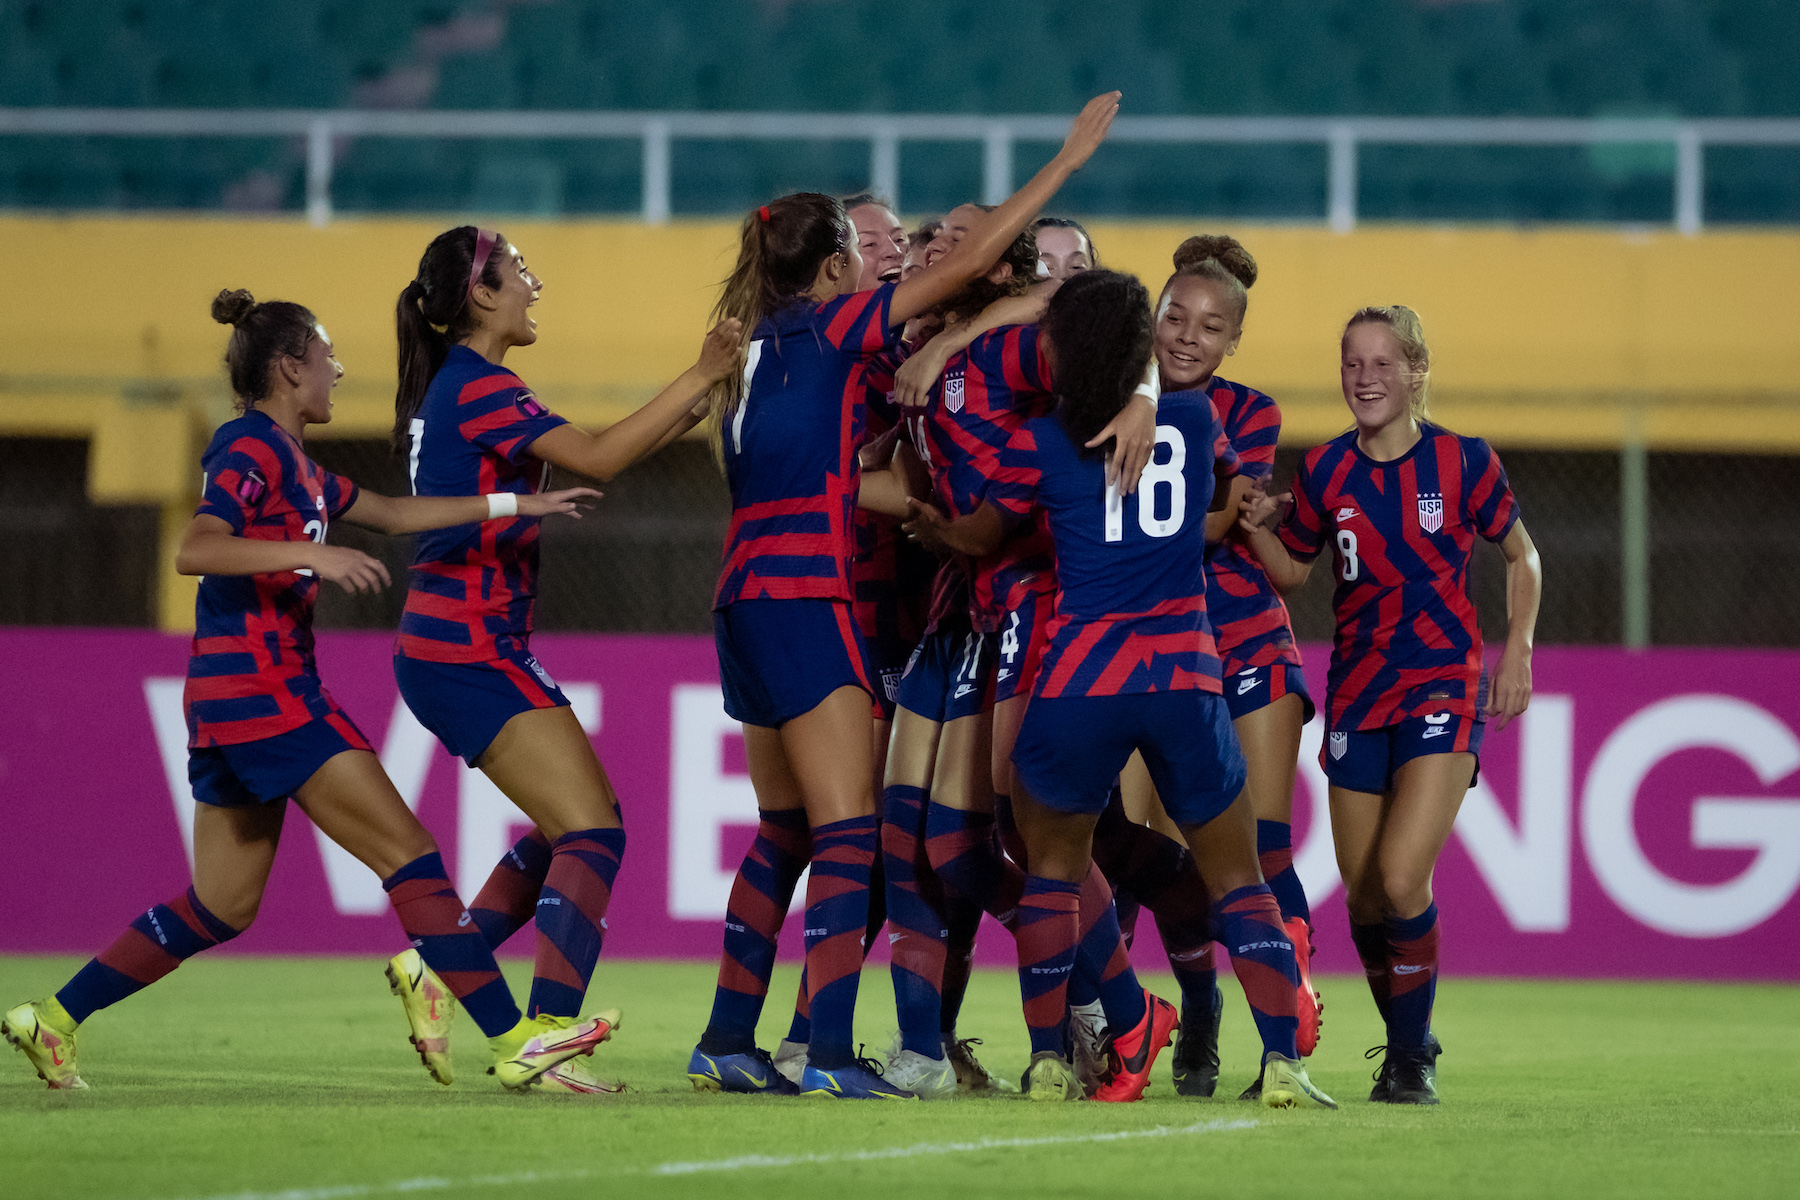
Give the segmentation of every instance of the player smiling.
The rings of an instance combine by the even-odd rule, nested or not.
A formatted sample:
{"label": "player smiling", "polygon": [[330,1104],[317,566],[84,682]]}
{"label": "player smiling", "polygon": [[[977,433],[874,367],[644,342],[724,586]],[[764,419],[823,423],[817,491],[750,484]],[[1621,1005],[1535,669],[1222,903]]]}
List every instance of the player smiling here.
{"label": "player smiling", "polygon": [[[1502,729],[1530,700],[1532,645],[1542,583],[1539,560],[1497,456],[1483,439],[1457,435],[1426,420],[1431,360],[1418,315],[1405,306],[1366,307],[1353,314],[1341,338],[1341,388],[1356,426],[1307,454],[1292,486],[1292,507],[1275,534],[1264,526],[1283,498],[1253,490],[1244,500],[1241,528],[1275,585],[1286,592],[1305,581],[1318,554],[1328,546],[1334,551],[1336,630],[1328,683],[1326,744],[1322,750],[1339,868],[1346,885],[1352,935],[1388,1034],[1371,1101],[1435,1105],[1435,1062],[1441,1050],[1430,1026],[1438,972],[1438,915],[1432,892],[1432,871],[1475,774],[1486,721]],[[1490,690],[1484,667],[1482,642],[1466,584],[1475,537],[1498,543],[1507,562],[1508,637]]]}

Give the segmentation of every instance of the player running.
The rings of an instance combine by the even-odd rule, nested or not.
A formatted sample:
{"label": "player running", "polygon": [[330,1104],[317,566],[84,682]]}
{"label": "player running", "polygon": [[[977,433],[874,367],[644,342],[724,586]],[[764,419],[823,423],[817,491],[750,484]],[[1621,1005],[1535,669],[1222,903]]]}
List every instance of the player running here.
{"label": "player running", "polygon": [[[1252,491],[1244,502],[1241,527],[1276,588],[1286,591],[1303,583],[1322,548],[1334,552],[1336,632],[1328,682],[1325,770],[1339,867],[1346,885],[1352,936],[1388,1034],[1371,1101],[1436,1105],[1435,1062],[1442,1048],[1430,1030],[1440,944],[1431,874],[1477,768],[1487,719],[1500,729],[1526,709],[1530,698],[1532,645],[1542,583],[1541,565],[1497,456],[1483,439],[1457,435],[1426,420],[1430,359],[1418,314],[1404,306],[1364,307],[1351,318],[1341,340],[1341,385],[1356,427],[1307,454],[1292,486],[1292,507],[1275,533],[1264,526],[1284,497]],[[1507,563],[1508,637],[1491,690],[1487,687],[1481,638],[1465,584],[1475,537],[1498,543]]]}
{"label": "player running", "polygon": [[[1214,494],[1214,474],[1233,474],[1237,462],[1204,394],[1165,394],[1157,411],[1156,440],[1169,457],[1146,468],[1133,496],[1122,493],[1105,458],[1087,443],[1127,405],[1151,358],[1152,324],[1146,291],[1134,277],[1092,270],[1067,281],[1048,305],[1039,346],[1056,374],[1057,412],[1027,422],[1007,444],[993,492],[977,511],[948,524],[928,508],[919,511],[947,542],[967,554],[997,546],[1006,528],[1047,512],[1055,546],[1059,586],[1050,640],[1012,757],[1021,788],[1015,799],[1031,871],[1018,917],[1020,979],[1033,1050],[1026,1086],[1033,1099],[1077,1098],[1081,1092],[1066,1052],[1066,989],[1078,950],[1080,880],[1089,872],[1092,831],[1121,768],[1134,750],[1142,751],[1170,813],[1182,829],[1213,899],[1213,916],[1249,998],[1265,1045],[1264,1104],[1336,1106],[1308,1080],[1295,1045],[1297,968],[1273,898],[1258,872],[1249,802],[1240,794],[1245,770],[1220,693],[1220,669],[1206,616],[1205,517]],[[1142,1058],[1141,1080],[1177,1023],[1172,1005],[1144,993],[1151,1016],[1125,1053]]]}
{"label": "player running", "polygon": [[[482,771],[536,826],[498,864],[470,908],[479,929],[495,949],[535,917],[537,943],[528,1014],[550,1030],[575,1023],[601,950],[611,889],[627,842],[614,792],[590,740],[552,678],[530,651],[538,571],[538,520],[523,507],[547,483],[550,465],[605,481],[699,423],[707,391],[734,368],[740,340],[736,323],[722,322],[707,335],[697,362],[643,407],[600,433],[589,434],[550,412],[503,362],[511,349],[533,345],[539,336],[530,312],[544,286],[511,243],[494,231],[462,225],[433,239],[395,306],[400,362],[393,444],[407,455],[414,494],[422,497],[481,492],[494,494],[494,521],[447,528],[418,539],[393,663],[401,694],[417,719],[451,751]],[[389,969],[417,1036],[444,1037],[451,1010],[426,1004],[433,981],[401,954]],[[577,1069],[553,1081],[575,1092],[613,1091],[615,1086]]]}
{"label": "player running", "polygon": [[[331,393],[342,373],[326,332],[307,308],[283,301],[260,303],[241,290],[222,292],[212,305],[214,320],[234,326],[225,358],[241,415],[219,427],[204,455],[203,497],[176,556],[180,573],[201,576],[184,703],[190,734],[189,779],[198,804],[193,829],[193,881],[184,894],[149,909],[52,997],[12,1008],[0,1028],[52,1089],[86,1089],[76,1064],[76,1029],[86,1018],[161,979],[192,955],[236,937],[251,925],[263,898],[290,797],[321,830],[378,874],[418,958],[438,972],[488,1037],[498,1079],[518,1091],[609,1038],[616,1013],[551,1031],[522,1017],[486,943],[448,880],[437,846],[395,790],[363,735],[323,688],[314,662],[313,607],[321,577],[358,594],[387,584],[386,567],[361,551],[325,545],[329,524],[338,518],[396,535],[488,521],[493,496],[398,500],[366,491],[310,461],[301,444],[306,426],[331,420]],[[518,511],[535,517],[576,511],[578,501],[599,496],[585,488],[517,498]],[[438,1082],[451,1083],[447,1044],[419,1039],[414,1045]]]}
{"label": "player running", "polygon": [[740,257],[715,310],[754,331],[741,374],[716,393],[715,407],[734,508],[714,611],[726,711],[744,723],[746,751],[761,813],[760,832],[733,885],[714,1011],[688,1068],[697,1089],[791,1091],[753,1041],[780,925],[803,861],[796,852],[803,831],[809,834],[812,868],[805,919],[811,1039],[799,1091],[818,1096],[911,1099],[913,1094],[885,1083],[852,1049],[851,1032],[877,827],[870,760],[872,680],[851,608],[850,566],[868,360],[892,348],[899,329],[984,273],[1060,186],[1098,148],[1118,108],[1113,92],[1089,102],[1056,157],[947,255],[910,279],[856,294],[861,258],[841,205],[829,197],[806,193],[781,198],[749,215],[742,226]]}

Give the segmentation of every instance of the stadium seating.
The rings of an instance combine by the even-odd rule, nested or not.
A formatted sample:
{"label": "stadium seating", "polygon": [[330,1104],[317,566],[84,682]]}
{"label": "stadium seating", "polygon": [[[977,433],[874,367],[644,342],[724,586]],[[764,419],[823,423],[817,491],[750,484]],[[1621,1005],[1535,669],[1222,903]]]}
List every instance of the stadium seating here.
{"label": "stadium seating", "polygon": [[[1125,87],[1131,113],[1751,116],[1800,114],[1800,7],[1782,0],[1220,0],[1152,0],[1133,6],[992,0],[976,7],[929,0],[854,6],[815,0],[678,0],[653,6],[614,0],[296,0],[263,5],[216,0],[0,0],[0,106],[608,108],[1069,112],[1091,91]],[[1392,149],[1372,151],[1364,164],[1363,215],[1376,219],[1665,220],[1669,211],[1669,161],[1567,149]],[[0,138],[0,207],[297,208],[302,198],[300,146],[237,138],[151,149],[124,139]],[[539,214],[633,211],[639,200],[635,147],[575,142],[521,147],[468,142],[350,149],[338,172],[339,208],[365,211],[482,209]],[[1322,207],[1322,154],[1311,148],[1249,147],[1205,153],[1206,169],[1185,168],[1177,155],[1122,155],[1103,183],[1085,181],[1078,207],[1098,213],[1311,217]],[[675,167],[677,212],[734,210],[808,169],[843,187],[862,181],[860,148],[722,145]],[[1800,151],[1715,150],[1708,155],[1708,215],[1730,223],[1800,219]],[[971,194],[979,169],[978,149],[956,146],[943,155],[914,148],[903,161],[908,208],[938,208]]]}

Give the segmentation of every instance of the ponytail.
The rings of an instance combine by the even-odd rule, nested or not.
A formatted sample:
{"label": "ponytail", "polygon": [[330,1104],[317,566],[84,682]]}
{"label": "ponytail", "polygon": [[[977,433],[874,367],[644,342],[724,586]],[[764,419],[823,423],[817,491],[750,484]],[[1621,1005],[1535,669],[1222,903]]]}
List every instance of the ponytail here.
{"label": "ponytail", "polygon": [[[460,226],[437,236],[422,256],[415,279],[402,290],[396,303],[396,330],[398,349],[398,377],[392,445],[396,453],[405,453],[412,419],[418,414],[430,383],[444,363],[451,345],[475,331],[474,314],[467,301],[476,282],[498,289],[502,280],[496,264],[509,253],[506,238],[471,226]],[[492,246],[485,263],[476,265],[477,246],[484,240]]]}

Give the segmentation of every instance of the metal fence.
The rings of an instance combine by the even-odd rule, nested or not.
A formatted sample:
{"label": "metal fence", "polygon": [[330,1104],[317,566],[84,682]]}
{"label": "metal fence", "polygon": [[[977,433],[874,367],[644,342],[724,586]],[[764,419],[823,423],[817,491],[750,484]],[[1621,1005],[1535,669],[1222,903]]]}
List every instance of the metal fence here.
{"label": "metal fence", "polygon": [[[1018,144],[1059,142],[1068,130],[1068,116],[922,114],[695,112],[366,111],[0,108],[0,135],[97,136],[140,138],[305,138],[305,197],[310,221],[327,225],[333,217],[332,180],[338,145],[353,138],[635,140],[641,144],[642,218],[652,224],[667,222],[671,213],[671,147],[676,140],[868,142],[870,186],[903,205],[900,153],[902,141],[979,143],[982,148],[982,197],[997,204],[1015,188]],[[1705,157],[1708,147],[1800,147],[1800,119],[1660,119],[1229,117],[1120,117],[1110,136],[1111,142],[1171,145],[1239,144],[1324,146],[1326,152],[1325,221],[1334,231],[1349,232],[1359,221],[1359,151],[1371,146],[1541,147],[1647,145],[1674,148],[1671,223],[1684,234],[1698,234],[1705,222]]]}

